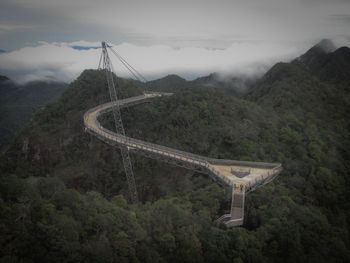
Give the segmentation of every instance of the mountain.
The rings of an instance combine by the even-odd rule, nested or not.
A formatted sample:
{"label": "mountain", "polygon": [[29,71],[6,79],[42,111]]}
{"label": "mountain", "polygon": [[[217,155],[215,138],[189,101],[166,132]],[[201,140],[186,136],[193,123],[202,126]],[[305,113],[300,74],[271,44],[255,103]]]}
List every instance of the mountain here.
{"label": "mountain", "polygon": [[324,40],[319,43],[313,47],[304,54],[298,58],[291,62],[305,69],[318,78],[323,81],[334,83],[350,83],[350,78],[349,74],[350,68],[350,49],[347,47],[343,47],[336,49],[331,41],[327,40]]}
{"label": "mountain", "polygon": [[224,90],[236,96],[240,96],[246,93],[250,90],[255,86],[257,82],[257,78],[253,77],[241,76],[236,76],[222,75],[217,73],[213,73],[207,76],[201,77],[191,81],[188,81],[176,75],[169,75],[163,78],[157,80],[146,82],[148,83],[143,84],[145,89],[151,91],[176,92],[183,91],[196,88],[216,88]]}
{"label": "mountain", "polygon": [[298,58],[295,60],[300,62],[306,66],[317,66],[322,59],[328,54],[333,52],[337,49],[336,48],[334,44],[331,40],[325,39],[324,39],[311,48],[304,54],[302,55]]}
{"label": "mountain", "polygon": [[174,92],[186,89],[187,84],[186,80],[176,75],[169,75],[163,78],[147,82],[143,85],[146,90],[156,91],[169,92]]}
{"label": "mountain", "polygon": [[[345,81],[349,81],[349,48],[345,47],[337,49],[331,40],[324,39],[311,48],[304,54],[292,61],[292,63],[308,71],[312,74],[315,75],[323,81],[334,82],[340,83]],[[223,89],[236,96],[240,97],[257,87],[260,80],[258,77],[250,77],[242,75],[234,76],[224,75],[217,73],[213,73],[207,76],[200,77],[191,81],[188,81],[176,75],[169,75],[163,78],[145,83],[142,86],[147,90],[153,91],[174,92],[187,90],[195,88],[203,88],[207,87]]]}
{"label": "mountain", "polygon": [[[74,182],[93,175],[99,165],[93,162],[94,157],[89,154],[94,155],[102,150],[98,149],[90,151],[94,144],[89,143],[90,139],[89,135],[85,133],[81,124],[83,115],[86,109],[93,107],[109,100],[109,95],[104,72],[100,70],[86,70],[81,75],[58,99],[49,104],[45,107],[37,111],[33,119],[19,135],[6,154],[11,157],[6,168],[14,172],[23,169],[33,176],[45,176],[45,174],[62,175],[64,180],[68,185],[75,184]],[[142,90],[131,81],[118,79],[119,97],[123,98],[142,94]],[[96,144],[101,148],[105,144]],[[87,169],[81,169],[84,165]],[[103,147],[104,150],[109,147]]]}
{"label": "mountain", "polygon": [[237,76],[223,75],[216,73],[214,73],[207,76],[196,79],[191,82],[190,87],[206,87],[217,88],[222,89],[236,96],[241,96],[256,86],[257,78],[253,77],[243,76],[244,75]]}
{"label": "mountain", "polygon": [[[245,99],[255,103],[267,110],[273,113],[277,113],[287,123],[289,136],[294,137],[293,143],[301,145],[307,141],[311,144],[309,146],[305,145],[305,148],[314,148],[315,152],[312,155],[328,156],[324,163],[332,162],[336,163],[334,155],[337,155],[340,160],[348,159],[346,147],[349,147],[349,135],[343,130],[349,128],[348,113],[350,109],[350,92],[348,85],[350,69],[349,65],[350,61],[348,54],[349,48],[342,47],[332,52],[327,53],[321,48],[319,43],[303,55],[290,63],[278,63],[269,70],[260,81],[258,87],[246,95]],[[325,142],[330,134],[341,134],[336,141]],[[320,129],[318,132],[318,138],[322,138],[323,143],[319,143],[318,139],[313,141],[313,130]],[[299,137],[300,133],[310,133],[310,139]],[[320,52],[317,56],[315,51]],[[315,61],[322,63],[318,65]],[[314,57],[311,59],[310,53]],[[310,59],[302,59],[306,57]]]}
{"label": "mountain", "polygon": [[322,109],[321,105],[331,99],[332,93],[335,93],[336,88],[330,88],[327,84],[322,82],[309,72],[300,67],[291,63],[278,63],[267,72],[260,82],[259,87],[251,91],[246,97],[248,99],[266,107],[271,108],[275,111],[282,113],[292,112],[297,110],[311,112],[319,112],[319,116],[326,112],[331,104],[326,103],[328,106]]}
{"label": "mountain", "polygon": [[320,42],[311,48],[304,54],[297,58],[291,63],[293,63],[305,68],[305,69],[310,70],[313,72],[317,71],[317,67],[318,68],[323,66],[325,60],[327,60],[327,55],[330,53],[334,52],[336,48],[335,47],[332,41],[325,39]]}
{"label": "mountain", "polygon": [[2,83],[10,80],[8,77],[0,75],[0,83]]}
{"label": "mountain", "polygon": [[[294,62],[276,64],[263,77],[250,92],[239,98],[220,88],[199,87],[182,90],[170,97],[157,98],[153,102],[123,109],[122,114],[127,135],[168,146],[218,158],[282,162],[284,170],[276,180],[247,195],[244,227],[229,229],[215,223],[215,219],[229,210],[231,193],[228,187],[219,186],[207,176],[169,165],[132,153],[134,172],[141,203],[135,206],[127,202],[128,192],[124,171],[119,151],[84,132],[82,117],[86,110],[109,100],[104,71],[85,70],[59,98],[37,112],[31,122],[20,132],[0,160],[0,257],[3,262],[38,261],[63,262],[181,262],[349,262],[350,182],[349,89],[342,77],[335,82],[323,80],[319,74],[302,65]],[[142,84],[118,78],[120,98],[142,94]],[[99,118],[104,126],[113,129],[113,117],[108,113]],[[173,87],[184,81],[175,76],[168,76]],[[347,57],[337,56],[333,65],[338,65],[339,60],[347,61]],[[212,81],[215,76],[209,76],[205,83]]]}
{"label": "mountain", "polygon": [[[254,89],[246,95],[246,98],[266,107],[272,107],[274,111],[283,112],[294,112],[298,111],[299,114],[306,110],[308,114],[303,117],[305,122],[309,114],[314,114],[322,120],[328,116],[330,120],[336,117],[332,113],[343,114],[348,109],[349,103],[349,90],[348,88],[350,72],[350,49],[347,47],[342,47],[335,50],[331,41],[324,40],[319,43],[310,49],[304,54],[290,63],[278,63],[271,68],[259,81],[258,88]],[[326,104],[325,108],[320,106]]]}
{"label": "mountain", "polygon": [[4,149],[4,148],[15,136],[31,119],[35,111],[42,107],[60,95],[68,86],[66,83],[56,82],[43,82],[41,81],[31,82],[21,85],[14,82],[5,76],[0,76],[0,147],[0,151]]}

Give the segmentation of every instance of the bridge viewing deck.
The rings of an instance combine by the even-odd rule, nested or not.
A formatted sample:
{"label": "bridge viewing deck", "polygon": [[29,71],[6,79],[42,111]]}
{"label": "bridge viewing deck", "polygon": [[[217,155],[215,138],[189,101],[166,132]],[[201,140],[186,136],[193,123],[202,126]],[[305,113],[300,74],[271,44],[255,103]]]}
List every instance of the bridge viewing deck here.
{"label": "bridge viewing deck", "polygon": [[110,145],[122,147],[126,147],[130,150],[139,152],[149,157],[161,160],[176,165],[208,174],[215,180],[232,187],[232,194],[231,213],[223,216],[218,219],[230,227],[242,225],[244,217],[244,204],[245,194],[259,186],[267,183],[274,179],[282,169],[281,164],[277,163],[251,162],[231,160],[214,159],[147,142],[122,135],[111,131],[102,127],[98,120],[99,115],[112,110],[118,103],[119,107],[123,107],[148,102],[157,97],[164,96],[170,96],[170,93],[151,93],[103,104],[88,110],[84,115],[84,124],[87,131]]}

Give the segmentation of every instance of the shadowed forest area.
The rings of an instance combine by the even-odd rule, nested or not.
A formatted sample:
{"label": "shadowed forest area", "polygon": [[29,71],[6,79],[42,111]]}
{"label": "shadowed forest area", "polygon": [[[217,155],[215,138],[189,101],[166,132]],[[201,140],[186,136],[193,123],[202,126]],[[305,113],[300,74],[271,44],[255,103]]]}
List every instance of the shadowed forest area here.
{"label": "shadowed forest area", "polygon": [[23,84],[19,84],[8,78],[0,75],[0,151],[1,153],[5,151],[6,147],[10,142],[31,119],[36,111],[59,96],[68,86],[68,84],[62,82],[48,81],[34,81]]}

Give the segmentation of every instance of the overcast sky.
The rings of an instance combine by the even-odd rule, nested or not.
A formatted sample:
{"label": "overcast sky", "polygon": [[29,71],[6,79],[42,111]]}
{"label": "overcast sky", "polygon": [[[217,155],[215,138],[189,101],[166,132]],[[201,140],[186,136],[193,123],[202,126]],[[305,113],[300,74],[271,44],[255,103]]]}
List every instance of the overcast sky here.
{"label": "overcast sky", "polygon": [[[7,52],[0,54],[0,74],[6,74],[20,80],[31,80],[39,78],[51,78],[68,81],[72,80],[85,68],[97,68],[100,49],[77,50],[75,46],[99,46],[102,39],[107,41],[136,68],[150,79],[174,73],[190,78],[207,74],[214,71],[224,71],[228,73],[259,74],[274,63],[280,61],[286,61],[298,55],[323,38],[331,38],[338,46],[350,44],[350,0],[185,0],[60,0],[0,0],[0,48]],[[117,73],[125,75],[121,68],[115,64]]]}

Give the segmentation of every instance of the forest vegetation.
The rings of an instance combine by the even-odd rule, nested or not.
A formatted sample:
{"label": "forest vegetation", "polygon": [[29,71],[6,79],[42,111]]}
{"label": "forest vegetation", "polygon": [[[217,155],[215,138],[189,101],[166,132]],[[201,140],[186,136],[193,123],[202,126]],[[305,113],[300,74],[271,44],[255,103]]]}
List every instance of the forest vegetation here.
{"label": "forest vegetation", "polygon": [[[109,100],[105,73],[100,70],[85,70],[58,99],[37,111],[32,121],[23,129],[0,159],[0,258],[2,262],[257,262],[350,262],[350,238],[349,234],[350,214],[350,139],[348,114],[350,109],[350,48],[343,47],[329,53],[316,46],[291,63],[277,63],[256,83],[256,87],[238,97],[227,90],[208,87],[180,88],[183,82],[177,78],[174,96],[157,98],[153,102],[123,109],[122,114],[127,136],[215,158],[260,161],[281,162],[284,169],[276,180],[246,196],[246,210],[244,226],[228,229],[214,220],[230,209],[230,189],[215,182],[208,176],[146,158],[137,154],[131,154],[140,201],[138,205],[131,205],[121,158],[119,151],[85,132],[82,117],[86,110]],[[118,78],[119,98],[142,94],[144,87],[135,81]],[[107,114],[100,118],[104,126],[112,128],[112,117]]]}
{"label": "forest vegetation", "polygon": [[68,84],[61,82],[49,81],[51,82],[43,81],[33,81],[23,84],[19,84],[8,78],[0,75],[0,152],[4,152],[6,147],[17,134],[31,119],[37,110],[56,98],[68,87]]}

